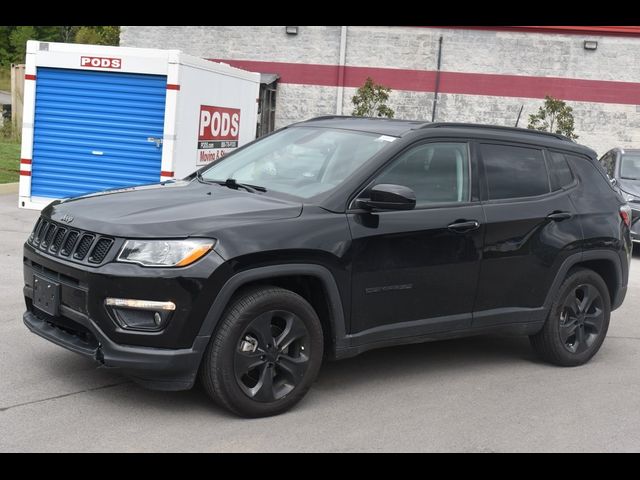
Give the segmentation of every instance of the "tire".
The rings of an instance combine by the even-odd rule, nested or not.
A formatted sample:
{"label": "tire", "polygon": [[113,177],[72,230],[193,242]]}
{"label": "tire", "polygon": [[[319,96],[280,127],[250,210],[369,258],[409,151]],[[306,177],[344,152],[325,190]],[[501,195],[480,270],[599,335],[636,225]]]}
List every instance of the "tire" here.
{"label": "tire", "polygon": [[204,356],[200,371],[201,382],[209,396],[217,403],[238,415],[246,417],[261,417],[275,415],[285,412],[302,399],[317,376],[323,357],[323,333],[319,319],[314,309],[304,298],[293,292],[279,287],[261,286],[243,290],[233,298],[222,317],[219,327],[211,339]]}
{"label": "tire", "polygon": [[586,363],[598,352],[606,336],[609,324],[611,311],[609,291],[603,279],[594,271],[583,268],[577,268],[570,271],[559,289],[546,321],[541,331],[530,337],[531,346],[544,361],[561,366],[578,366]]}

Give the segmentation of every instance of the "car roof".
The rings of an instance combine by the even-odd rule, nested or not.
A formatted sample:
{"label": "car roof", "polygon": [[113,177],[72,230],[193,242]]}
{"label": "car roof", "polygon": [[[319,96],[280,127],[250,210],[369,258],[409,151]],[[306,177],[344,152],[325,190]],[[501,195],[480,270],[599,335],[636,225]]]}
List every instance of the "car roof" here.
{"label": "car roof", "polygon": [[401,136],[413,130],[417,130],[428,124],[428,122],[420,121],[383,118],[357,117],[345,116],[323,116],[310,119],[306,121],[295,124],[297,126],[314,126],[345,129],[392,136]]}
{"label": "car roof", "polygon": [[384,118],[358,117],[333,115],[313,118],[303,122],[296,123],[290,126],[313,126],[344,129],[400,137],[410,132],[420,130],[424,131],[425,136],[448,134],[459,136],[482,137],[494,139],[514,140],[549,147],[554,147],[571,150],[596,157],[596,152],[588,147],[576,143],[564,135],[530,129],[483,124],[442,122],[432,122],[413,120],[404,120]]}

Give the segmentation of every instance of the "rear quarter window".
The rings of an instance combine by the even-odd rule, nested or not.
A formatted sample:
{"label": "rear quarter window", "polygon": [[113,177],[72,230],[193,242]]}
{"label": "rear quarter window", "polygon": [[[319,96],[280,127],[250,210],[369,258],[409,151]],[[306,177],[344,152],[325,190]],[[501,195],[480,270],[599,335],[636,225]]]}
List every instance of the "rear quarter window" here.
{"label": "rear quarter window", "polygon": [[556,191],[573,183],[574,178],[565,155],[558,152],[548,152],[549,165],[549,173],[551,188],[552,191]]}

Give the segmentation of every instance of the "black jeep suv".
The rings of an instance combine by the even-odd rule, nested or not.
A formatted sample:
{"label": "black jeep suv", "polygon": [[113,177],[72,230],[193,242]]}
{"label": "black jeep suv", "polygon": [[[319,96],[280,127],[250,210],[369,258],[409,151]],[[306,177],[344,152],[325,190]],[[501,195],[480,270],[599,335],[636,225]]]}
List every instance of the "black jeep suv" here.
{"label": "black jeep suv", "polygon": [[24,247],[25,325],[36,334],[109,367],[117,367],[142,384],[158,389],[191,389],[198,375],[210,396],[221,405],[243,416],[264,416],[284,412],[302,398],[316,378],[323,358],[341,359],[373,348],[493,332],[528,335],[541,358],[558,365],[571,366],[585,363],[598,351],[606,335],[611,311],[621,305],[626,293],[631,248],[629,206],[610,184],[593,151],[558,135],[504,127],[342,117],[322,117],[290,126],[251,143],[182,180],[98,193],[52,203],[44,209]]}

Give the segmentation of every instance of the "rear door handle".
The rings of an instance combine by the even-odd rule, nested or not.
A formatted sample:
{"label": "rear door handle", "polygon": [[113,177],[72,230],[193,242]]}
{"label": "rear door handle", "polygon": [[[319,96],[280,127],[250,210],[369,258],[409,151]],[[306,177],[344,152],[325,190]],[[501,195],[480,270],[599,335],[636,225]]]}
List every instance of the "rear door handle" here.
{"label": "rear door handle", "polygon": [[448,229],[457,233],[463,233],[471,231],[478,229],[480,225],[478,221],[474,220],[468,221],[462,221],[453,223],[448,225]]}
{"label": "rear door handle", "polygon": [[547,214],[547,219],[556,221],[560,221],[571,218],[574,215],[570,212],[554,212],[548,215]]}

